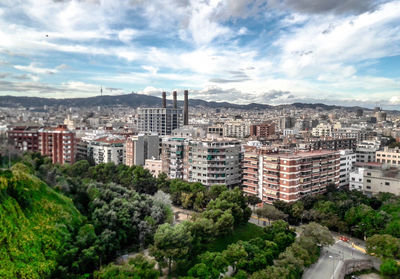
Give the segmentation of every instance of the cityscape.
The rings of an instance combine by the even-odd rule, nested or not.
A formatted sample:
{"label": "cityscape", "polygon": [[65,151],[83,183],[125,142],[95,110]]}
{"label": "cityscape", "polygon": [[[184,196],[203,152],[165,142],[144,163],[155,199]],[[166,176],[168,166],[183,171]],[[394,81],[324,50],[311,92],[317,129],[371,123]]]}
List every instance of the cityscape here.
{"label": "cityscape", "polygon": [[[43,1],[0,2],[0,43],[0,278],[133,279],[178,278],[325,279],[375,279],[400,278],[400,49],[400,1],[394,1],[234,1],[149,1]],[[166,12],[176,19],[168,19],[158,8]]]}

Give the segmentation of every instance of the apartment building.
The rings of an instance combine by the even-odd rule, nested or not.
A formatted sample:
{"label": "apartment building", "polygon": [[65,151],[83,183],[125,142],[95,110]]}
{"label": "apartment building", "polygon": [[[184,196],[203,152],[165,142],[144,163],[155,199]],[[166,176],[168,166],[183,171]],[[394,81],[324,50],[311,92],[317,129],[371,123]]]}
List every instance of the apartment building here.
{"label": "apartment building", "polygon": [[321,149],[334,150],[355,150],[357,142],[355,138],[336,138],[327,137],[323,138],[310,138],[301,142],[298,143],[298,147],[301,149],[306,150],[317,150]]}
{"label": "apartment building", "polygon": [[364,168],[360,167],[359,167],[354,170],[355,171],[350,172],[349,177],[349,190],[353,190],[362,191],[364,190],[363,187]]}
{"label": "apartment building", "polygon": [[161,154],[162,166],[162,172],[166,173],[171,180],[177,178],[185,180],[189,179],[188,178],[187,170],[188,154],[188,147],[187,149],[189,139],[182,137],[163,137],[162,142],[162,150]]}
{"label": "apartment building", "polygon": [[75,132],[67,129],[66,125],[60,125],[55,128],[54,127],[42,128],[38,130],[39,137],[38,142],[39,150],[43,156],[47,156],[51,158],[53,163],[65,164],[67,163],[72,165],[75,161]]}
{"label": "apartment building", "polygon": [[126,141],[125,146],[125,164],[129,166],[138,165],[144,166],[146,159],[160,159],[160,137],[156,134],[140,134],[138,135],[129,137]]}
{"label": "apartment building", "polygon": [[256,195],[262,199],[264,203],[272,203],[277,200],[288,202],[293,202],[298,200],[307,195],[319,194],[325,192],[327,185],[332,184],[339,186],[340,166],[340,155],[338,151],[320,150],[306,152],[284,153],[275,153],[262,148],[245,148],[243,171],[243,178],[244,192],[250,195]]}
{"label": "apartment building", "polygon": [[333,129],[332,125],[325,123],[321,123],[316,126],[316,127],[312,129],[312,135],[318,137],[330,137],[332,134]]}
{"label": "apartment building", "polygon": [[250,135],[250,124],[243,121],[231,121],[233,122],[228,122],[223,125],[223,136],[225,137],[240,138],[244,138]]}
{"label": "apartment building", "polygon": [[253,125],[250,126],[250,136],[251,136],[259,138],[266,138],[275,134],[275,124],[271,122],[272,123],[265,123]]}
{"label": "apartment building", "polygon": [[370,195],[374,195],[382,192],[386,192],[391,193],[396,195],[400,195],[400,168],[389,166],[378,166],[376,167],[369,167],[364,170],[364,174],[363,179],[364,181],[363,186],[364,194]]}
{"label": "apartment building", "polygon": [[384,147],[384,150],[382,151],[377,151],[376,154],[376,162],[390,165],[398,167],[400,167],[400,148],[397,147],[395,148]]}
{"label": "apartment building", "polygon": [[101,137],[88,142],[87,149],[88,147],[88,159],[93,161],[97,166],[97,164],[106,163],[123,164],[125,157],[124,153],[125,149],[125,144],[126,140],[125,137],[113,135],[108,135],[110,136]]}
{"label": "apartment building", "polygon": [[211,126],[207,127],[207,134],[210,135],[214,135],[218,137],[223,137],[224,131],[224,129],[222,125],[214,125],[216,126]]}
{"label": "apartment building", "polygon": [[353,165],[355,164],[356,160],[356,154],[351,150],[341,150],[340,153],[340,178],[339,187],[345,187],[349,186],[350,177],[350,173],[353,169]]}
{"label": "apartment building", "polygon": [[356,162],[363,163],[374,162],[375,160],[376,151],[378,151],[380,147],[380,143],[377,141],[364,141],[358,144],[357,143],[356,152]]}
{"label": "apartment building", "polygon": [[218,139],[212,139],[190,140],[188,143],[188,179],[189,182],[200,182],[204,185],[209,186],[220,184],[232,187],[241,184],[241,146],[239,141],[228,139],[220,138]]}
{"label": "apartment building", "polygon": [[138,128],[140,132],[148,132],[157,133],[160,135],[171,135],[172,130],[179,128],[183,125],[183,110],[178,108],[138,108]]}
{"label": "apartment building", "polygon": [[158,177],[159,175],[162,171],[162,160],[150,159],[146,159],[145,161],[144,168],[148,170],[154,177]]}
{"label": "apartment building", "polygon": [[10,126],[7,130],[8,143],[13,146],[17,150],[24,151],[30,151],[35,152],[39,150],[39,132],[38,134],[39,126]]}

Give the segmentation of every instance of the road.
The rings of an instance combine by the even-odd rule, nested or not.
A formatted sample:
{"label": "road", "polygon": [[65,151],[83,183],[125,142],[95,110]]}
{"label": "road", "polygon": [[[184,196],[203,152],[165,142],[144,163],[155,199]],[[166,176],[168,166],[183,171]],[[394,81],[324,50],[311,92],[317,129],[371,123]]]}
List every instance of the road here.
{"label": "road", "polygon": [[352,248],[350,244],[342,241],[335,238],[336,243],[328,247],[324,247],[321,252],[321,255],[318,261],[305,271],[302,278],[305,279],[319,279],[323,278],[330,279],[335,279],[334,275],[336,276],[342,265],[344,260],[351,259],[371,259],[377,267],[379,264],[379,260],[376,258],[368,255],[354,248]]}

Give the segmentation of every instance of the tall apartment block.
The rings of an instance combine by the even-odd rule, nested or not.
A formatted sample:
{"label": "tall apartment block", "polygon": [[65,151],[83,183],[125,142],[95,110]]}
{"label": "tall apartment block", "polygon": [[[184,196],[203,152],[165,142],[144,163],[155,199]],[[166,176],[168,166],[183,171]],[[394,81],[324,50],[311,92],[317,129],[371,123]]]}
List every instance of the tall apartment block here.
{"label": "tall apartment block", "polygon": [[305,196],[317,194],[325,192],[327,184],[333,184],[339,187],[340,161],[340,154],[336,151],[321,150],[306,152],[290,153],[274,153],[263,148],[259,148],[252,146],[245,146],[244,162],[243,167],[243,178],[244,192],[249,195],[255,195],[261,198],[264,203],[272,203],[277,200],[288,202],[293,202],[298,200]]}
{"label": "tall apartment block", "polygon": [[256,137],[259,138],[266,138],[270,136],[275,134],[275,124],[273,123],[263,123],[261,124],[251,125],[250,128],[250,136]]}
{"label": "tall apartment block", "polygon": [[96,139],[89,142],[87,146],[88,150],[87,155],[88,153],[88,159],[93,161],[96,165],[102,163],[108,163],[112,162],[117,165],[124,163],[125,155],[124,155],[126,139],[121,137],[113,136],[108,136]]}
{"label": "tall apartment block", "polygon": [[138,108],[138,127],[140,132],[150,132],[157,133],[160,135],[170,135],[173,130],[182,126],[183,120],[183,116],[182,109],[166,108]]}
{"label": "tall apartment block", "polygon": [[200,182],[206,186],[210,186],[218,184],[222,184],[231,187],[241,184],[241,147],[239,141],[226,139],[203,139],[199,140],[191,140],[188,144],[188,156],[187,156],[189,165],[188,170],[188,182]]}
{"label": "tall apartment block", "polygon": [[176,91],[173,92],[173,108],[167,107],[166,94],[167,93],[163,92],[162,97],[162,108],[138,108],[138,127],[140,132],[150,132],[157,133],[160,135],[171,135],[172,130],[179,128],[183,125],[188,125],[189,118],[188,107],[188,92],[186,89],[184,92],[184,108],[183,110],[177,107],[177,98]]}
{"label": "tall apartment block", "polygon": [[140,134],[138,135],[129,137],[126,141],[125,160],[125,164],[129,166],[138,165],[144,166],[146,159],[159,159],[160,151],[159,153],[160,147],[160,140],[158,134]]}
{"label": "tall apartment block", "polygon": [[177,178],[187,180],[188,176],[187,177],[188,147],[188,143],[189,139],[181,137],[164,137],[162,140],[162,150],[161,154],[162,166],[162,172],[166,173],[171,180]]}
{"label": "tall apartment block", "polygon": [[43,128],[39,130],[39,142],[38,140],[39,150],[42,155],[47,156],[51,158],[53,163],[65,164],[66,163],[73,164],[75,161],[75,132],[67,129],[66,125],[60,125],[56,128]]}
{"label": "tall apartment block", "polygon": [[8,139],[8,143],[13,146],[16,150],[25,151],[31,151],[35,152],[39,150],[39,143],[38,145],[39,139],[39,127],[29,126],[11,126],[13,127],[8,127],[7,134]]}
{"label": "tall apartment block", "polygon": [[342,187],[348,187],[349,185],[350,178],[350,174],[354,167],[353,167],[356,162],[356,154],[351,150],[341,150],[340,153],[340,181],[339,186]]}

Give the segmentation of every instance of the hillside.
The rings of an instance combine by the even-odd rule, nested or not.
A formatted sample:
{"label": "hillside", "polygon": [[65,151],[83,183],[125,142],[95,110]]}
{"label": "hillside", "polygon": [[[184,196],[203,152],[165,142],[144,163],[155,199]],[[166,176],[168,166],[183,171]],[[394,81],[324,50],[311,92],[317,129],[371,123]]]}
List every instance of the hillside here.
{"label": "hillside", "polygon": [[[61,99],[49,98],[29,97],[23,96],[19,97],[15,96],[0,96],[0,107],[30,107],[43,108],[43,106],[54,107],[62,105],[68,107],[86,107],[109,106],[128,106],[133,108],[142,107],[156,107],[161,105],[161,98],[152,96],[134,93],[112,96],[108,95],[83,98],[69,98]],[[273,106],[266,104],[251,103],[244,105],[235,104],[226,102],[209,102],[197,99],[191,99],[189,94],[189,103],[191,107],[225,108],[248,110],[262,110],[274,108],[283,109],[281,108],[292,107],[300,109],[309,108],[315,108],[319,107],[325,110],[340,109],[355,111],[360,108],[362,109],[369,110],[369,109],[358,107],[347,107],[323,104],[321,103],[314,104],[302,103],[296,103],[283,105]],[[172,100],[167,100],[167,105],[172,105]],[[183,107],[183,102],[178,100],[178,105]]]}
{"label": "hillside", "polygon": [[15,164],[11,171],[0,171],[0,271],[0,278],[27,278],[31,279],[48,277],[57,266],[58,257],[62,252],[65,244],[71,237],[71,229],[82,223],[82,216],[73,204],[71,200],[62,195],[57,193],[36,177],[32,175],[27,167],[21,164]]}

